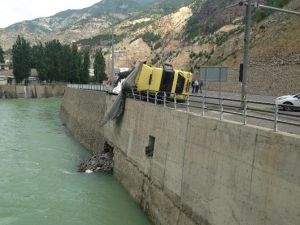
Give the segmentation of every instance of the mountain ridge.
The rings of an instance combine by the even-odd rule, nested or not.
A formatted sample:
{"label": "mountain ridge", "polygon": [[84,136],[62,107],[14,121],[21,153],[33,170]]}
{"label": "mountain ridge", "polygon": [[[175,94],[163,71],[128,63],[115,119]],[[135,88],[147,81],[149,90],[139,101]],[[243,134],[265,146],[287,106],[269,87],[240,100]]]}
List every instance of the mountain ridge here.
{"label": "mountain ridge", "polygon": [[[223,9],[227,1],[207,0],[197,0],[191,1],[179,0],[154,0],[150,5],[144,5],[144,10],[128,10],[129,13],[124,13],[124,8],[116,13],[108,12],[96,17],[86,13],[84,18],[80,17],[76,22],[70,17],[65,17],[66,20],[72,20],[70,24],[53,31],[45,22],[31,25],[36,21],[29,21],[26,28],[20,23],[18,29],[23,31],[22,35],[33,44],[57,39],[61,42],[69,44],[74,42],[81,48],[91,48],[92,57],[96,49],[102,48],[106,58],[107,68],[111,68],[111,24],[114,23],[115,31],[115,48],[116,54],[115,67],[132,67],[138,61],[146,61],[151,64],[159,66],[163,63],[168,62],[176,68],[197,72],[202,65],[223,66],[230,68],[230,75],[227,82],[223,85],[222,91],[239,92],[238,71],[243,59],[244,19],[244,6],[237,6],[227,10]],[[258,94],[276,95],[283,92],[287,86],[292,91],[298,91],[300,68],[300,42],[299,38],[300,34],[299,19],[282,13],[267,14],[263,16],[253,9],[253,20],[250,47],[250,92]],[[20,32],[15,31],[7,32],[0,31],[0,45],[5,42],[7,47],[11,47]],[[288,1],[287,8],[300,11],[300,4],[299,0],[261,0],[262,3],[269,2],[276,3],[284,1]],[[60,16],[72,15],[73,11],[64,11]],[[218,90],[218,86],[209,83],[210,90]],[[273,85],[282,82],[282,77],[286,77],[284,85]],[[52,22],[59,23],[60,19],[56,17]],[[28,33],[25,29],[31,29],[33,33]],[[219,7],[218,3],[222,4],[223,8]],[[112,0],[106,0],[104,2],[108,2]]]}
{"label": "mountain ridge", "polygon": [[[31,20],[27,20],[13,24],[5,28],[0,29],[0,42],[4,50],[10,49],[19,34],[27,38],[33,44],[37,44],[37,42],[45,42],[54,39],[61,38],[61,42],[71,42],[86,38],[102,32],[106,29],[113,23],[117,23],[125,19],[139,14],[145,11],[154,9],[156,7],[162,7],[165,5],[170,4],[174,6],[173,9],[186,2],[191,0],[113,0],[103,0],[92,5],[92,6],[81,9],[70,9],[60,12],[48,17],[42,17]],[[94,26],[94,32],[89,28]],[[65,32],[66,39],[63,37]],[[83,32],[79,32],[81,28]]]}

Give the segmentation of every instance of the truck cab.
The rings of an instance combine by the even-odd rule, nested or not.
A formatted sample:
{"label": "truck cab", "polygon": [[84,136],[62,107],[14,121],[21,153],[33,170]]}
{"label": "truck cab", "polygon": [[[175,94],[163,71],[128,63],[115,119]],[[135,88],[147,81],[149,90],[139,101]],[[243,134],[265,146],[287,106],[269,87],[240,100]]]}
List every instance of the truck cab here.
{"label": "truck cab", "polygon": [[143,92],[147,92],[148,90],[150,94],[160,93],[160,95],[165,92],[168,98],[174,98],[176,92],[176,100],[185,100],[189,92],[190,83],[192,79],[192,74],[189,72],[174,69],[172,65],[168,64],[164,64],[162,68],[157,67],[153,67],[144,63],[138,75],[136,76],[135,83],[138,91]]}

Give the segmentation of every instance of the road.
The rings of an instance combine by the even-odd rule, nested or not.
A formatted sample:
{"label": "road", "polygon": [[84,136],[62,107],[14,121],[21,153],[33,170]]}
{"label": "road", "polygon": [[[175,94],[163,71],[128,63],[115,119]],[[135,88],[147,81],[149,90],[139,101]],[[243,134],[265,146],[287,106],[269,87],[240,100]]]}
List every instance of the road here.
{"label": "road", "polygon": [[[248,100],[258,102],[260,103],[248,103],[247,108],[247,117],[246,122],[248,124],[274,129],[275,108],[274,105],[269,105],[274,103],[276,97],[272,96],[248,95]],[[236,121],[237,122],[244,123],[243,111],[241,108],[240,95],[235,93],[222,93],[221,97],[225,99],[234,99],[232,100],[224,100],[222,104],[224,112],[222,115],[224,120]],[[300,110],[296,111],[286,111],[278,110],[278,130],[281,131],[300,135]],[[213,98],[219,98],[219,93],[212,91],[207,91],[206,96],[209,97],[205,99],[205,106],[204,115],[212,117],[219,118],[221,117],[220,108],[220,99],[210,99]],[[200,93],[195,95],[190,96],[190,104],[189,111],[192,112],[202,114],[203,112],[203,99],[204,93]],[[186,104],[184,103],[176,108],[187,110]],[[173,108],[174,104],[169,101],[168,106]]]}
{"label": "road", "polygon": [[[279,110],[278,113],[277,124],[275,121],[275,109],[274,102],[276,97],[272,96],[248,95],[246,123],[248,125],[253,125],[274,130],[275,128],[275,123],[277,126],[277,130],[280,131],[300,135],[300,110],[296,111],[285,111]],[[235,93],[222,93],[220,98],[226,99],[222,101],[223,113],[220,113],[220,108],[219,92],[207,91],[204,105],[203,102],[205,93],[194,94],[190,94],[189,101],[189,107],[187,107],[187,102],[176,102],[176,109],[178,110],[187,111],[214,118],[232,121],[244,123],[244,111],[241,107],[240,99],[240,95]],[[174,99],[168,99],[165,105],[170,108],[175,108]],[[149,102],[154,103],[154,97],[149,96]],[[162,100],[158,100],[158,104],[163,104]],[[142,97],[146,102],[146,96]]]}

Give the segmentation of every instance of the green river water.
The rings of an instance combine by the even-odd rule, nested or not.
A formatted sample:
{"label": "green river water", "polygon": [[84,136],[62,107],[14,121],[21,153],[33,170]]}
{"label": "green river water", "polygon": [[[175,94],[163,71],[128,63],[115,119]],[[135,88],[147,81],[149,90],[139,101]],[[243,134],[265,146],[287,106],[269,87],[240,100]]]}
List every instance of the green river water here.
{"label": "green river water", "polygon": [[77,173],[77,167],[80,162],[89,158],[88,152],[74,140],[63,125],[59,118],[59,114],[61,99],[55,98],[30,100],[23,99],[15,100],[0,100],[0,225],[146,225],[151,224],[140,208],[120,185],[114,177],[109,175]]}

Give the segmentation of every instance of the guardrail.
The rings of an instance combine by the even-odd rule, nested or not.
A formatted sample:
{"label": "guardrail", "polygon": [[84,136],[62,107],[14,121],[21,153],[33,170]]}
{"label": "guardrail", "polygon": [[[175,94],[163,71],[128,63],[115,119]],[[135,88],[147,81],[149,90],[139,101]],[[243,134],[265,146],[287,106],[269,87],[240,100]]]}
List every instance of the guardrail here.
{"label": "guardrail", "polygon": [[[224,120],[226,115],[226,120],[230,120],[240,122],[245,125],[250,124],[273,129],[276,133],[279,129],[279,124],[282,124],[286,126],[291,126],[296,127],[293,129],[287,129],[287,127],[283,127],[282,131],[293,133],[300,134],[300,107],[293,106],[292,108],[295,112],[283,112],[279,110],[286,105],[257,101],[242,101],[237,99],[212,97],[205,96],[205,94],[201,95],[190,94],[185,96],[185,101],[178,101],[178,94],[163,92],[140,92],[136,89],[132,89],[126,95],[136,100],[142,100],[147,102],[151,102],[155,104],[161,104],[165,107],[184,110],[184,111],[197,113],[203,116],[217,116],[219,120]],[[213,115],[212,112],[217,112],[217,115]],[[269,124],[260,122],[258,121],[265,121]],[[241,118],[237,120],[237,116]]]}
{"label": "guardrail", "polygon": [[[289,108],[294,110],[294,112],[286,111],[282,112],[280,109],[285,107],[287,105],[282,105],[273,103],[258,101],[243,101],[231,98],[215,97],[210,97],[206,96],[205,92],[201,95],[189,94],[185,96],[166,92],[140,92],[135,88],[127,91],[127,97],[137,100],[145,101],[156,105],[161,104],[165,107],[182,110],[189,112],[196,113],[205,116],[216,117],[220,120],[226,120],[239,122],[245,125],[250,124],[273,129],[276,133],[278,130],[286,132],[300,134],[300,107],[293,106]],[[67,86],[70,88],[90,90],[106,92],[110,90],[105,85],[99,84],[68,84]],[[185,101],[180,101],[178,97],[184,97]],[[280,130],[279,125],[283,125]],[[266,123],[259,122],[264,120]],[[214,112],[218,114],[213,114]]]}
{"label": "guardrail", "polygon": [[90,90],[101,91],[105,92],[107,91],[107,87],[105,85],[101,84],[67,84],[67,87],[77,89],[81,89]]}

